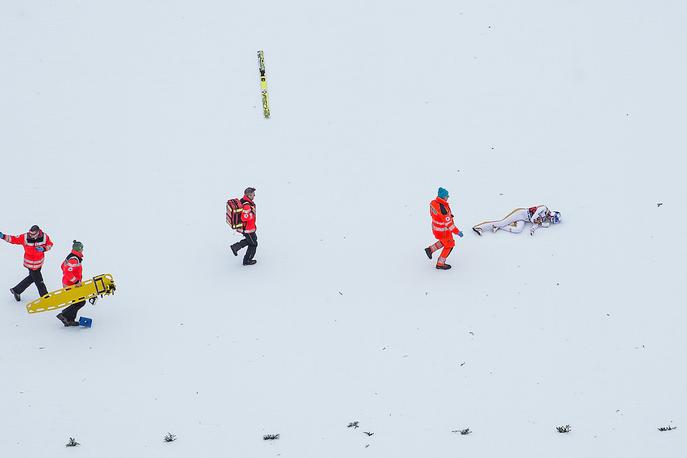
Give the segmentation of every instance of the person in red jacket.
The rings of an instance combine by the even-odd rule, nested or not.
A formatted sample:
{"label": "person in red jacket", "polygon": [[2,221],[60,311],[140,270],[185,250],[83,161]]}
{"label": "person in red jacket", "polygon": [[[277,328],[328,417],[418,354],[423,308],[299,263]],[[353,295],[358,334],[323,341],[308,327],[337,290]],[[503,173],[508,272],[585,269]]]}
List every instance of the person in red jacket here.
{"label": "person in red jacket", "polygon": [[430,202],[430,215],[432,219],[432,229],[434,236],[439,240],[425,249],[425,252],[429,259],[432,259],[432,254],[437,250],[442,249],[436,265],[436,269],[445,270],[451,269],[451,265],[447,264],[446,260],[455,245],[453,234],[463,237],[463,233],[455,225],[450,207],[448,203],[449,194],[447,190],[440,187],[437,194],[437,198]]}
{"label": "person in red jacket", "polygon": [[44,253],[52,248],[53,244],[49,236],[40,229],[38,225],[33,225],[27,233],[17,236],[13,236],[0,232],[0,237],[9,243],[13,244],[22,245],[24,249],[24,258],[23,265],[28,269],[29,275],[13,288],[9,289],[17,302],[21,300],[20,295],[34,282],[41,297],[48,293],[42,277],[41,269],[44,262],[45,255]]}
{"label": "person in red jacket", "polygon": [[[82,275],[83,247],[83,243],[75,240],[74,239],[71,252],[67,256],[61,267],[63,274],[62,283],[64,287],[74,286],[81,287]],[[79,324],[76,320],[77,312],[86,304],[85,300],[70,305],[56,316],[65,326],[78,326]]]}
{"label": "person in red jacket", "polygon": [[244,240],[231,245],[232,253],[237,257],[238,251],[245,247],[248,247],[243,259],[243,265],[255,265],[257,262],[254,258],[258,245],[256,231],[256,207],[254,201],[256,188],[249,187],[244,190],[244,197],[240,199],[243,207],[241,218],[244,224],[242,228],[237,231],[244,235]]}

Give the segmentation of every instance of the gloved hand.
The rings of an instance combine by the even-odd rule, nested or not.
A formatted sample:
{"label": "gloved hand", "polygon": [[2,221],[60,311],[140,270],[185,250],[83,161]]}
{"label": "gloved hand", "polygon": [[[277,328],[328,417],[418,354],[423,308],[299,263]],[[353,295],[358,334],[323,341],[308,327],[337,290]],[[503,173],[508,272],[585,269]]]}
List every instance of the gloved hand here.
{"label": "gloved hand", "polygon": [[4,235],[1,231],[0,234],[0,238],[4,238]]}
{"label": "gloved hand", "polygon": [[463,237],[463,233],[462,231],[458,231],[457,235],[462,238]]}
{"label": "gloved hand", "polygon": [[44,252],[45,250],[45,248],[41,246],[37,246],[35,249],[37,250],[35,251]]}

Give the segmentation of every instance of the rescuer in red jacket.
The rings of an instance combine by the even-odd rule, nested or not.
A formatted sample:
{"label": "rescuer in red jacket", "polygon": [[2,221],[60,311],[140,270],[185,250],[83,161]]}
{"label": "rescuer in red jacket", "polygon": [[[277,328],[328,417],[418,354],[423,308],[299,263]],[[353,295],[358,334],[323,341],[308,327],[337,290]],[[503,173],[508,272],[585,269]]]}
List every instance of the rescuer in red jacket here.
{"label": "rescuer in red jacket", "polygon": [[430,202],[430,215],[432,219],[432,229],[434,236],[439,240],[425,249],[428,258],[432,259],[432,254],[437,250],[442,249],[436,265],[436,269],[446,270],[450,269],[452,265],[446,264],[446,260],[455,245],[453,234],[463,237],[463,233],[455,226],[452,213],[448,202],[449,194],[447,190],[440,187],[438,190],[437,198]]}
{"label": "rescuer in red jacket", "polygon": [[[61,267],[63,274],[62,283],[64,288],[72,286],[80,287],[82,279],[83,243],[75,240],[74,239],[71,252],[67,256]],[[76,320],[77,312],[86,304],[85,300],[70,305],[56,316],[66,326],[78,326],[79,324]]]}
{"label": "rescuer in red jacket", "polygon": [[258,245],[256,231],[256,207],[254,201],[256,188],[249,187],[244,190],[244,197],[240,199],[243,206],[241,217],[244,224],[242,228],[237,231],[244,235],[244,239],[230,246],[234,255],[238,256],[238,251],[245,247],[248,247],[243,259],[243,265],[255,265],[257,262],[254,258]]}
{"label": "rescuer in red jacket", "polygon": [[0,238],[4,239],[7,243],[22,245],[24,249],[24,256],[23,265],[28,269],[29,275],[13,288],[9,289],[16,301],[21,301],[20,295],[34,282],[41,297],[47,294],[47,289],[44,283],[41,271],[45,256],[44,253],[52,248],[53,244],[49,236],[40,229],[38,225],[33,225],[27,233],[16,236],[7,235],[0,232]]}

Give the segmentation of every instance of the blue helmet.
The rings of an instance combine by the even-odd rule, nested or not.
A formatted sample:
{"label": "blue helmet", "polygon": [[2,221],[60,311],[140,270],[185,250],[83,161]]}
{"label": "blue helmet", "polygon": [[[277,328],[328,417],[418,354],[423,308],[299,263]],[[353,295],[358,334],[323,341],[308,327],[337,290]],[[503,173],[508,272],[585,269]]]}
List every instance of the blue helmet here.
{"label": "blue helmet", "polygon": [[551,211],[549,217],[551,223],[556,224],[560,223],[561,219],[561,215],[560,212],[556,211]]}

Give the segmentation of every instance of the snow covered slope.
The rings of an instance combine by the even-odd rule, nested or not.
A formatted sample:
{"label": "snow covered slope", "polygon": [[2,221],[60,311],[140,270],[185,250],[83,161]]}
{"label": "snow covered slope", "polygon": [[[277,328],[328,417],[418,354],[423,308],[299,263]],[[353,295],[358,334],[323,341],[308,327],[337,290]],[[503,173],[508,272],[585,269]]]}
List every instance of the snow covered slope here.
{"label": "snow covered slope", "polygon": [[[94,319],[93,329],[64,329],[51,312],[31,316],[6,291],[23,277],[20,248],[0,242],[0,247],[0,453],[4,457],[86,456],[109,457],[545,457],[683,457],[687,448],[687,388],[684,285],[685,203],[686,6],[683,2],[505,1],[236,2],[202,1],[36,2],[0,2],[0,231],[17,235],[37,223],[56,241],[43,270],[49,290],[60,286],[60,264],[75,237],[85,243],[85,274],[113,273],[119,292],[82,312]],[[258,265],[245,269],[228,249],[236,239],[224,222],[224,203],[250,185],[258,189]],[[452,271],[437,272],[421,250],[433,241],[427,208],[439,185],[449,189],[457,223],[466,233],[451,256]],[[470,225],[539,202],[561,211],[564,223],[535,235],[473,235]],[[265,49],[273,118],[261,119],[256,50]],[[71,435],[82,444],[74,450],[63,447]],[[554,427],[570,423],[573,432],[559,435]],[[179,437],[173,444],[161,440],[168,431]],[[465,437],[451,431],[469,427],[474,433]],[[262,441],[262,435],[279,433],[279,441]],[[32,286],[24,301],[38,296]]]}

